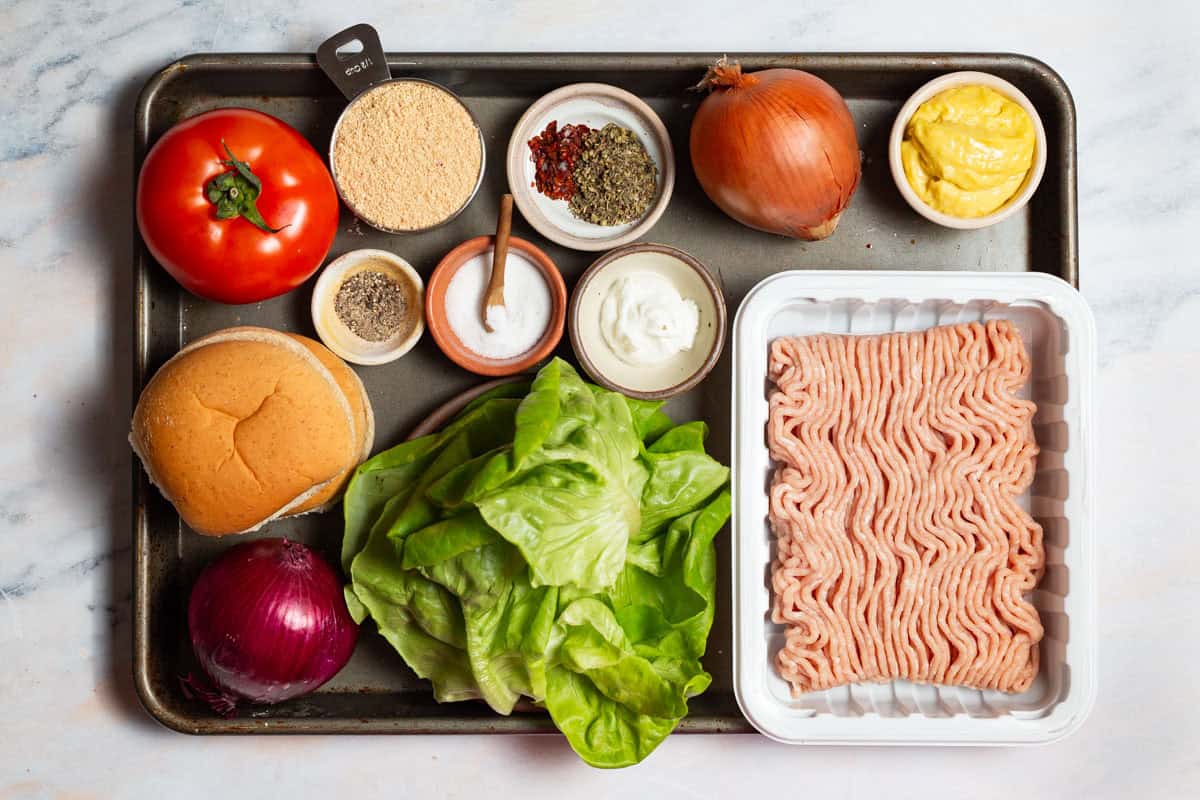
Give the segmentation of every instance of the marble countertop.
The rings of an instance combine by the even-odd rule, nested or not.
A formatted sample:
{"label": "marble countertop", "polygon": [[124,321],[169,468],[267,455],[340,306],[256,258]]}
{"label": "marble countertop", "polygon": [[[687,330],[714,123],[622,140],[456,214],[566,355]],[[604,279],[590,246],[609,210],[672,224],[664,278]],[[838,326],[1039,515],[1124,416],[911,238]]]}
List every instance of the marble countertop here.
{"label": "marble countertop", "polygon": [[[1111,1],[971,3],[837,3],[764,0],[742,7],[720,2],[590,2],[569,0],[363,2],[351,13],[344,4],[186,0],[62,3],[10,0],[0,5],[0,414],[0,707],[0,798],[298,796],[336,790],[343,796],[697,797],[770,797],[783,789],[803,797],[1164,798],[1194,796],[1200,785],[1200,683],[1192,673],[1200,659],[1195,610],[1200,603],[1200,496],[1192,460],[1200,449],[1200,267],[1193,235],[1200,230],[1200,47],[1200,7],[1189,0],[1154,5]],[[129,491],[130,457],[123,433],[129,401],[132,111],[138,88],[157,67],[192,51],[311,51],[324,35],[361,20],[373,20],[391,50],[1016,51],[1038,56],[1062,73],[1078,104],[1081,283],[1099,327],[1097,534],[1101,650],[1098,705],[1082,731],[1055,745],[1029,749],[789,748],[756,736],[672,737],[642,766],[613,773],[583,767],[559,737],[186,737],[157,726],[139,707],[131,677]]]}

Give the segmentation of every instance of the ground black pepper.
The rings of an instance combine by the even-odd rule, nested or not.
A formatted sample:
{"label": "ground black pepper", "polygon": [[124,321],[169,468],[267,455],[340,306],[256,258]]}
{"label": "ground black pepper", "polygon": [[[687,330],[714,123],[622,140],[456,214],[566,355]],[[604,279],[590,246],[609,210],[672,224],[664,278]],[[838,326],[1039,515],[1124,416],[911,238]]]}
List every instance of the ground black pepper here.
{"label": "ground black pepper", "polygon": [[375,342],[382,341],[407,327],[408,302],[402,287],[392,278],[381,272],[366,270],[354,274],[341,284],[335,297],[334,310],[338,318],[356,335],[365,340]]}
{"label": "ground black pepper", "polygon": [[573,173],[577,189],[570,200],[570,209],[576,217],[595,224],[610,226],[635,221],[645,214],[654,199],[656,187],[657,167],[640,140],[632,131],[610,123],[600,129],[591,131],[585,136],[577,165]]}

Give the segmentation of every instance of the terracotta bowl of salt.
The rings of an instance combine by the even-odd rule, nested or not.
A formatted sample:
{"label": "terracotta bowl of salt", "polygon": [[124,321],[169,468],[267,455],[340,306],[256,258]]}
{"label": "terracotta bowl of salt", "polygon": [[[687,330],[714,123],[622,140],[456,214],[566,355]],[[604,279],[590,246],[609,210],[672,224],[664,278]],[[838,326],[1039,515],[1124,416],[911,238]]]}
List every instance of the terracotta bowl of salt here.
{"label": "terracotta bowl of salt", "polygon": [[476,374],[494,377],[507,376],[527,371],[550,356],[561,340],[564,330],[567,302],[566,287],[558,268],[544,252],[530,242],[514,236],[510,237],[505,280],[505,303],[510,324],[486,333],[483,327],[483,294],[489,278],[494,236],[473,237],[454,248],[438,264],[425,287],[425,316],[428,329],[443,353],[461,367]]}

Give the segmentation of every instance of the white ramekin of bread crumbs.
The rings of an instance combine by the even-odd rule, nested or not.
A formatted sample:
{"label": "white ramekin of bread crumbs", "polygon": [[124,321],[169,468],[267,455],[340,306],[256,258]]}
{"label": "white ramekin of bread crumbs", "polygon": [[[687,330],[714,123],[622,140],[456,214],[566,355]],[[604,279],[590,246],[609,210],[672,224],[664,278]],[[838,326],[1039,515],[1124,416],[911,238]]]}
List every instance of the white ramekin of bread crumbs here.
{"label": "white ramekin of bread crumbs", "polygon": [[413,232],[431,228],[451,220],[469,204],[482,180],[484,164],[483,141],[479,126],[465,105],[451,92],[435,84],[417,79],[399,79],[377,85],[353,100],[339,118],[332,137],[330,159],[335,184],[345,204],[363,221],[386,232]]}

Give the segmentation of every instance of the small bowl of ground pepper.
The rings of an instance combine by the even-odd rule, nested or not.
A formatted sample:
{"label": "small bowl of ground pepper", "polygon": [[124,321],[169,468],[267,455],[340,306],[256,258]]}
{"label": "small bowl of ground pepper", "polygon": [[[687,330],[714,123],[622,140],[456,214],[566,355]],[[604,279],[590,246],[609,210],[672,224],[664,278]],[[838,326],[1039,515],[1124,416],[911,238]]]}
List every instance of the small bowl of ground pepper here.
{"label": "small bowl of ground pepper", "polygon": [[665,211],[673,189],[675,170],[673,150],[668,132],[657,114],[643,101],[622,89],[604,84],[586,83],[565,86],[540,98],[520,118],[510,139],[506,162],[509,185],[517,207],[528,222],[546,238],[572,249],[591,251],[606,250],[633,241],[649,231]]}
{"label": "small bowl of ground pepper", "polygon": [[377,365],[390,362],[410,351],[424,332],[424,284],[418,273],[407,261],[387,251],[362,248],[345,254],[326,266],[315,284],[311,305],[312,318],[319,337],[327,347],[344,360],[361,365]]}

